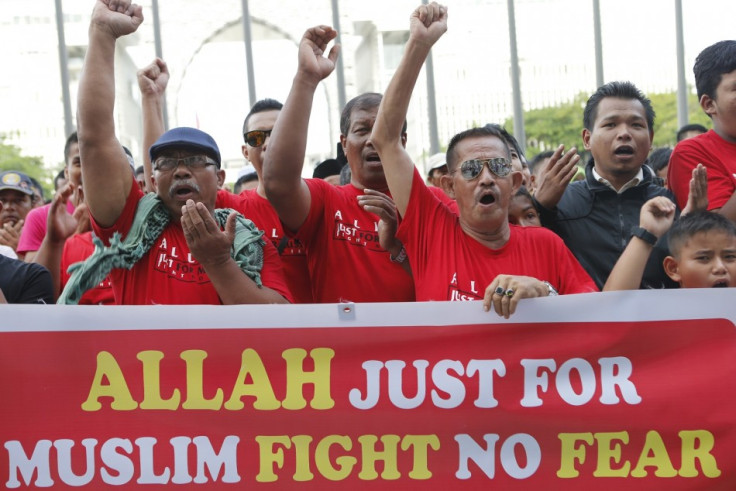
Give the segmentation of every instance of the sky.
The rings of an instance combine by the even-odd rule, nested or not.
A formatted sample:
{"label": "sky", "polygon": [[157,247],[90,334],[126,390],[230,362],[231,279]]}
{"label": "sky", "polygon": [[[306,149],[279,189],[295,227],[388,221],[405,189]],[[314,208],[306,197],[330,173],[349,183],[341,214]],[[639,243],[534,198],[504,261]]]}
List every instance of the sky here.
{"label": "sky", "polygon": [[[242,0],[159,0],[162,22],[163,48],[174,74],[170,86],[174,104],[169,109],[171,125],[198,124],[211,133],[219,143],[226,158],[239,159],[242,121],[249,106],[243,46],[236,42],[200,43],[223,25],[240,22]],[[438,102],[445,116],[440,117],[442,143],[473,120],[445,121],[456,108],[476,104],[481,90],[503,95],[503,102],[488,105],[489,119],[499,122],[510,115],[509,47],[506,0],[449,0],[449,31],[433,49]],[[54,3],[50,0],[0,0],[4,18],[0,16],[0,55],[10,63],[0,85],[0,131],[6,132],[21,124],[30,129],[38,120],[50,121],[62,130],[43,130],[55,140],[51,153],[24,147],[24,154],[58,155],[58,147],[63,146],[63,122],[54,23]],[[527,109],[595,88],[592,13],[592,0],[515,0],[518,57],[525,69],[522,74],[523,103]],[[605,80],[630,79],[646,91],[668,91],[676,87],[674,10],[675,0],[600,0]],[[255,57],[257,96],[285,99],[296,68],[296,43],[306,28],[319,23],[332,24],[330,1],[273,0],[269,2],[249,2],[253,22],[274,26],[289,39],[256,41]],[[692,64],[698,52],[713,42],[734,37],[735,0],[683,0],[687,82],[693,83]],[[348,53],[358,49],[361,38],[349,35],[370,19],[381,30],[406,30],[410,13],[419,2],[404,0],[373,0],[369,2],[342,0],[340,4],[345,62],[349,68],[356,60]],[[328,107],[324,92],[336,93],[336,75],[326,80],[317,95],[310,127],[309,153],[333,153],[338,130],[328,124],[327,113],[336,114],[340,108]],[[67,20],[66,35],[67,45],[83,44],[93,0],[63,0]],[[137,35],[144,44],[129,51],[139,67],[152,60],[151,0],[143,0],[146,21]],[[51,19],[52,29],[29,27],[5,39],[2,34],[11,15]],[[422,146],[428,141],[426,123],[419,117],[418,126],[409,129]],[[25,53],[48,52],[44,62],[29,64]],[[361,80],[348,80],[348,99],[353,95]],[[27,86],[39,87],[34,95],[25,95]],[[566,77],[557,76],[560,71],[570,71]],[[388,81],[389,72],[380,75]],[[46,165],[58,163],[57,158]]]}

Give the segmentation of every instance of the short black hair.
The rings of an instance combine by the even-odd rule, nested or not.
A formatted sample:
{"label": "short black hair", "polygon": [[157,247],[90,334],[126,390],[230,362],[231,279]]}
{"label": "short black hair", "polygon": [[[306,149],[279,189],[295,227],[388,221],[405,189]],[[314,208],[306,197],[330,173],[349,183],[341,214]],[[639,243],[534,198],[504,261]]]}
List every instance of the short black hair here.
{"label": "short black hair", "polygon": [[552,157],[554,153],[553,151],[545,151],[536,155],[529,163],[530,171],[534,174],[541,162],[547,159]]}
{"label": "short black hair", "polygon": [[251,116],[258,113],[267,111],[276,110],[280,111],[283,107],[282,103],[274,99],[269,98],[265,98],[258,101],[253,105],[244,120],[242,132],[243,137],[248,131],[248,123]]}
{"label": "short black hair", "polygon": [[514,197],[524,197],[528,199],[533,204],[533,200],[532,196],[525,186],[522,185],[514,195]]}
{"label": "short black hair", "polygon": [[501,133],[505,142],[513,147],[519,158],[523,166],[528,166],[525,155],[515,137],[511,134],[502,126],[494,123],[490,123],[485,126],[496,127]]}
{"label": "short black hair", "polygon": [[239,187],[249,182],[254,181],[258,181],[258,176],[256,172],[252,172],[245,174],[238,178],[234,185],[233,189],[236,195],[240,193],[237,193]]}
{"label": "short black hair", "polygon": [[602,99],[609,97],[623,99],[638,100],[644,108],[649,131],[653,131],[655,112],[649,99],[632,83],[628,81],[615,81],[606,84],[598,88],[587,101],[584,111],[583,118],[583,127],[592,132],[597,114],[597,108]]}
{"label": "short black hair", "polygon": [[144,166],[142,165],[137,167],[136,167],[134,171],[134,175],[137,176],[140,174],[144,174]]}
{"label": "short black hair", "polygon": [[65,170],[63,167],[56,175],[54,178],[54,187],[55,191],[59,189],[58,181],[61,179],[66,179],[65,172],[64,174]]}
{"label": "short black hair", "polygon": [[[44,191],[43,188],[38,180],[31,176],[28,176],[32,184],[32,188],[37,190],[40,197],[41,201],[45,201]],[[35,202],[36,198],[35,192],[32,196],[32,202]]]}
{"label": "short black hair", "polygon": [[676,134],[676,139],[678,143],[683,140],[686,133],[693,131],[698,131],[701,133],[705,133],[709,130],[704,126],[699,124],[693,123],[695,124],[688,124],[681,127]]}
{"label": "short black hair", "polygon": [[321,162],[315,166],[312,177],[314,178],[321,179],[334,175],[339,175],[342,169],[341,163],[336,159],[331,158]]}
{"label": "short black hair", "polygon": [[706,233],[712,231],[718,231],[723,232],[733,237],[736,237],[736,224],[722,215],[711,211],[698,211],[681,217],[675,222],[670,230],[668,238],[668,245],[671,255],[676,258],[679,258],[682,248],[690,238],[699,233]]}
{"label": "short black hair", "polygon": [[672,148],[668,147],[660,147],[653,150],[649,155],[647,163],[652,169],[655,173],[663,169],[669,164],[669,160],[672,153]]}
{"label": "short black hair", "polygon": [[446,161],[449,173],[451,173],[456,169],[455,157],[455,149],[458,144],[465,139],[475,137],[480,137],[489,136],[498,138],[503,142],[506,149],[507,158],[510,160],[510,152],[502,133],[497,125],[485,125],[487,126],[468,129],[457,134],[450,140],[446,154]]}
{"label": "short black hair", "polygon": [[699,99],[704,95],[708,95],[712,99],[716,99],[716,90],[721,80],[722,75],[736,70],[736,40],[725,40],[716,43],[706,48],[700,52],[695,61],[693,68],[695,78],[697,95]]}
{"label": "short black hair", "polygon": [[[341,112],[340,123],[340,130],[342,135],[347,135],[350,127],[352,112],[355,110],[365,110],[378,107],[382,99],[382,94],[372,92],[368,92],[359,95],[348,101]],[[406,133],[407,129],[407,122],[405,119],[402,129],[402,134]]]}
{"label": "short black hair", "polygon": [[78,135],[76,131],[73,131],[67,138],[65,143],[64,152],[64,164],[66,167],[69,157],[69,155],[72,144],[78,143]]}

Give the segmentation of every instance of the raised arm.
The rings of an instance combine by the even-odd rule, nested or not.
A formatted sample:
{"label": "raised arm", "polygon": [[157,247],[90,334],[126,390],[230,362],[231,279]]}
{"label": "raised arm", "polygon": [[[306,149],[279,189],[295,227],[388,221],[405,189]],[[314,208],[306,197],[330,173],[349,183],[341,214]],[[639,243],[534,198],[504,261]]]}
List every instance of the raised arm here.
{"label": "raised arm", "polygon": [[389,84],[379,107],[377,118],[372,131],[371,141],[379,154],[388,186],[400,216],[405,214],[410,196],[414,169],[414,164],[402,144],[401,135],[412,93],[423,64],[433,45],[447,31],[447,8],[432,1],[432,4],[419,6],[412,14],[410,20],[410,36],[400,63]]}
{"label": "raised arm", "polygon": [[[655,241],[647,240],[645,233],[643,238],[638,236],[632,237],[624,251],[617,261],[604,286],[602,291],[629,290],[639,289],[647,261],[654,247]],[[670,199],[661,196],[650,199],[642,206],[640,214],[640,227],[656,239],[660,238],[668,231],[672,224],[675,216],[676,206]]]}
{"label": "raised arm", "polygon": [[89,43],[79,87],[77,121],[83,180],[90,212],[100,226],[107,227],[113,225],[123,209],[132,183],[133,175],[121,145],[116,138],[113,113],[115,94],[114,59],[117,38],[134,32],[143,21],[142,8],[128,0],[96,0],[89,29]]}
{"label": "raised arm", "polygon": [[326,58],[324,54],[327,44],[336,37],[337,32],[328,26],[317,26],[306,31],[300,43],[298,58],[298,69],[289,94],[272,131],[268,151],[265,156],[263,167],[263,184],[266,195],[286,227],[293,231],[297,230],[306,220],[311,204],[311,197],[307,184],[300,178],[305,155],[309,121],[314,94],[319,83],[333,71],[339,50],[339,45],[333,46]]}
{"label": "raised arm", "polygon": [[143,141],[142,148],[145,186],[146,192],[155,192],[152,176],[152,164],[149,153],[149,149],[165,131],[165,125],[163,117],[163,110],[166,90],[170,76],[166,63],[161,58],[157,58],[148,65],[137,72],[137,78],[142,100],[143,124]]}

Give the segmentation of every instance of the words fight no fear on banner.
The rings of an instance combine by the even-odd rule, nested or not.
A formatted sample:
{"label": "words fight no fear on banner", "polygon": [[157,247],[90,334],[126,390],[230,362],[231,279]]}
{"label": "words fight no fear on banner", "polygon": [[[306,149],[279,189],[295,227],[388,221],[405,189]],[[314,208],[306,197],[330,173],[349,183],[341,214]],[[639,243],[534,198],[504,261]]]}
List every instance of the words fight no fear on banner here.
{"label": "words fight no fear on banner", "polygon": [[736,333],[725,293],[672,291],[580,295],[523,301],[511,322],[481,311],[480,303],[444,303],[231,307],[3,307],[0,334],[0,389],[4,395],[0,418],[0,483],[6,488],[178,487],[184,485],[205,489],[289,488],[428,489],[448,487],[518,489],[730,489],[736,488],[736,389]]}

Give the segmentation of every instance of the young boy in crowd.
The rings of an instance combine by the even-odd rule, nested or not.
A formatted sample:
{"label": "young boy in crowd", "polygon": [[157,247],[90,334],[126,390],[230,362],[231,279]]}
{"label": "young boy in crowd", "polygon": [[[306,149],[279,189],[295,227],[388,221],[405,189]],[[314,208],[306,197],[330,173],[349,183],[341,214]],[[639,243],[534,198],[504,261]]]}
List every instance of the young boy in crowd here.
{"label": "young boy in crowd", "polygon": [[534,226],[541,227],[541,222],[537,211],[534,205],[532,197],[528,190],[523,185],[514,195],[510,201],[508,215],[509,219],[509,223],[525,227]]}
{"label": "young boy in crowd", "polygon": [[[664,269],[668,276],[683,288],[736,287],[736,225],[721,214],[707,211],[698,211],[682,217],[672,225],[675,211],[675,204],[663,197],[658,197],[646,202],[641,211],[640,226],[654,237],[659,237],[669,230],[668,243],[671,254],[664,259]],[[636,237],[631,240],[605,284],[603,291],[634,289],[638,287],[646,261],[652,249],[652,245],[643,238]]]}

